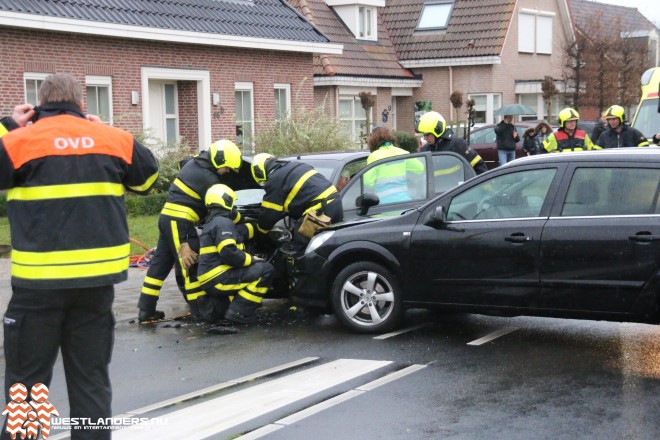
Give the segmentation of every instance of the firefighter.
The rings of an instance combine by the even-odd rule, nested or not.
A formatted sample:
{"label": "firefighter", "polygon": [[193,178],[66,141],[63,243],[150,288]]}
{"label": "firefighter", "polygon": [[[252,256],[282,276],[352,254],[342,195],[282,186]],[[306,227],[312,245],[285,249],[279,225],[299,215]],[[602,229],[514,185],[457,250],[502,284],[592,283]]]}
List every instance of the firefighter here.
{"label": "firefighter", "polygon": [[454,136],[452,131],[446,129],[446,123],[442,115],[436,112],[428,112],[421,116],[417,129],[417,131],[423,134],[423,138],[427,143],[419,151],[449,151],[454,152],[464,157],[471,164],[477,175],[487,171],[486,164],[479,154],[472,150],[463,139]]}
{"label": "firefighter", "polygon": [[559,116],[560,128],[555,132],[550,134],[548,139],[542,144],[547,152],[560,152],[583,151],[601,148],[593,144],[588,134],[583,130],[577,128],[577,123],[579,119],[579,115],[577,111],[571,108],[565,108],[559,112]]}
{"label": "firefighter", "polygon": [[186,162],[170,187],[168,197],[159,217],[159,236],[156,251],[146,274],[138,303],[139,313],[138,318],[140,322],[163,319],[164,313],[155,309],[164,280],[174,264],[177,284],[189,305],[193,319],[204,319],[205,293],[197,280],[194,267],[199,249],[199,238],[195,227],[208,214],[204,202],[207,189],[221,181],[221,175],[231,171],[238,171],[242,162],[241,152],[235,144],[228,140],[220,140],[210,145],[208,149]]}
{"label": "firefighter", "polygon": [[601,148],[644,147],[649,145],[649,141],[639,130],[625,125],[625,112],[624,108],[618,105],[613,105],[606,110],[605,117],[609,128],[603,132],[597,140],[595,140],[597,145]]}
{"label": "firefighter", "polygon": [[259,184],[263,186],[265,190],[257,225],[260,233],[266,233],[281,219],[288,214],[293,221],[293,235],[290,249],[294,252],[303,251],[310,239],[297,232],[306,213],[313,211],[324,214],[330,218],[330,223],[336,223],[343,220],[343,210],[340,196],[335,187],[322,175],[309,165],[298,161],[286,161],[280,160],[267,153],[260,153],[253,158],[252,167],[253,178]]}
{"label": "firefighter", "polygon": [[110,439],[111,430],[94,430],[89,421],[111,417],[111,388],[109,369],[114,337],[114,316],[112,310],[115,284],[126,280],[128,276],[130,245],[124,198],[126,190],[146,195],[158,177],[158,163],[154,156],[129,133],[114,127],[88,121],[82,112],[83,88],[70,73],[47,76],[38,91],[40,106],[35,113],[32,125],[11,131],[0,138],[0,188],[7,189],[8,211],[12,245],[12,295],[4,317],[5,399],[12,384],[21,383],[29,389],[38,382],[50,386],[54,365],[61,350],[66,377],[71,417],[82,421],[71,434],[72,439]]}
{"label": "firefighter", "polygon": [[[237,198],[235,192],[225,184],[215,184],[206,192],[205,203],[209,213],[200,238],[200,254],[198,266],[198,280],[214,305],[214,320],[223,317],[230,321],[242,324],[254,324],[256,320],[255,310],[260,306],[263,298],[272,284],[274,269],[272,265],[244,251],[244,243],[249,239],[254,237],[255,228],[252,223],[234,224],[233,219],[234,204]],[[229,295],[233,295],[233,301],[229,301]]]}

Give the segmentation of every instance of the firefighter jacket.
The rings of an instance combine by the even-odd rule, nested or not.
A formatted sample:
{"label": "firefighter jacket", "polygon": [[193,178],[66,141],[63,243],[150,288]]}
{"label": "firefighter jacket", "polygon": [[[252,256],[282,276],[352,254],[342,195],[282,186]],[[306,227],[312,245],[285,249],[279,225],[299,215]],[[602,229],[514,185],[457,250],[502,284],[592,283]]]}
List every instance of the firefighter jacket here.
{"label": "firefighter jacket", "polygon": [[215,184],[222,183],[222,180],[216,169],[212,164],[208,155],[208,151],[202,151],[199,155],[192,158],[185,163],[170,187],[168,197],[162,210],[161,214],[186,220],[196,224],[206,217],[207,213],[207,209],[204,203],[205,196],[208,189]]}
{"label": "firefighter jacket", "polygon": [[229,211],[218,208],[213,208],[220,213],[211,216],[204,225],[200,240],[200,254],[198,262],[198,280],[202,284],[210,281],[227,270],[233,268],[250,266],[253,261],[252,256],[244,251],[244,243],[254,236],[254,226],[250,223],[235,224],[231,219],[232,215]]}
{"label": "firefighter jacket", "polygon": [[433,152],[440,151],[449,151],[454,152],[464,157],[471,165],[477,174],[485,173],[487,170],[486,164],[479,154],[470,148],[464,140],[453,136],[453,132],[451,130],[447,129],[443,135],[438,139],[437,139],[435,144],[427,144],[422,147],[420,151],[429,151]]}
{"label": "firefighter jacket", "polygon": [[603,149],[610,148],[637,147],[649,146],[649,141],[641,132],[634,128],[623,125],[621,132],[617,132],[613,127],[603,132],[597,140],[596,144]]}
{"label": "firefighter jacket", "polygon": [[310,165],[295,161],[288,162],[278,161],[279,167],[269,172],[264,186],[265,192],[262,202],[262,209],[258,219],[258,229],[264,233],[270,230],[276,223],[288,213],[293,220],[300,220],[308,211],[321,209],[323,204],[337,196],[337,190],[330,182]]}
{"label": "firefighter jacket", "polygon": [[13,118],[8,116],[1,119],[0,120],[0,137],[4,136],[6,133],[20,127],[19,126],[16,122],[15,122]]}
{"label": "firefighter jacket", "polygon": [[547,152],[561,152],[582,151],[596,149],[600,149],[600,147],[594,145],[589,137],[584,130],[579,129],[575,129],[572,134],[567,133],[564,128],[559,128],[557,131],[549,135],[548,139],[544,143],[544,147]]}
{"label": "firefighter jacket", "polygon": [[88,121],[77,106],[62,103],[45,105],[35,114],[36,122],[28,127],[17,129],[0,138],[0,189],[8,189],[7,195],[12,249],[12,285],[37,289],[97,287],[127,280],[130,248],[124,196],[126,189],[141,194],[147,193],[158,177],[158,163],[149,150],[136,141],[130,133],[101,123]]}
{"label": "firefighter jacket", "polygon": [[[408,172],[410,172],[418,175],[424,173],[424,165],[416,158],[405,160],[400,160],[381,165],[368,171],[364,175],[364,183],[366,187],[379,196],[381,203],[393,203],[411,200],[408,190],[407,178]],[[387,142],[371,153],[367,159],[367,164],[386,158],[404,155],[408,155],[408,152]]]}

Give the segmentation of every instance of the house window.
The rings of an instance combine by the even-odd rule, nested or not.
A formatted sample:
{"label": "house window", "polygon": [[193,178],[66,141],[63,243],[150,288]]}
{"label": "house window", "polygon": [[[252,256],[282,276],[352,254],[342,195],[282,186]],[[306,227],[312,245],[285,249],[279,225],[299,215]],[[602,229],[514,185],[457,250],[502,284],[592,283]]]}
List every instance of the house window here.
{"label": "house window", "polygon": [[38,105],[38,91],[40,87],[43,82],[50,74],[38,73],[24,73],[24,80],[25,102],[31,104],[35,106]]}
{"label": "house window", "polygon": [[238,143],[244,153],[254,153],[252,142],[254,135],[253,104],[253,84],[250,82],[241,82],[235,84],[235,93],[236,109],[235,113],[236,129],[236,134]]}
{"label": "house window", "polygon": [[97,76],[86,76],[86,107],[87,113],[91,114],[98,115],[104,123],[111,124],[112,122],[112,81],[111,77]]}
{"label": "house window", "polygon": [[358,26],[359,38],[364,39],[374,39],[375,35],[375,27],[374,23],[375,11],[373,8],[360,6],[358,9],[359,21]]}
{"label": "house window", "polygon": [[454,1],[430,1],[424,4],[417,27],[418,30],[422,30],[443,29],[447,28],[448,23],[451,13],[453,7]]}
{"label": "house window", "polygon": [[475,118],[474,122],[479,123],[494,123],[495,119],[494,116],[494,112],[501,107],[501,94],[476,94],[474,95],[468,95],[468,99],[474,99],[475,103]]}
{"label": "house window", "polygon": [[525,11],[518,14],[519,20],[518,32],[519,36],[519,52],[543,54],[552,54],[552,50],[553,34],[552,30],[554,13],[549,12],[531,11]]}
{"label": "house window", "polygon": [[275,120],[278,122],[282,121],[288,118],[290,114],[290,84],[275,84],[274,88],[275,108]]}
{"label": "house window", "polygon": [[356,143],[361,143],[361,138],[367,134],[366,123],[366,112],[362,106],[359,97],[355,96],[356,97],[340,97],[339,104],[339,111],[340,123],[343,129],[353,138]]}

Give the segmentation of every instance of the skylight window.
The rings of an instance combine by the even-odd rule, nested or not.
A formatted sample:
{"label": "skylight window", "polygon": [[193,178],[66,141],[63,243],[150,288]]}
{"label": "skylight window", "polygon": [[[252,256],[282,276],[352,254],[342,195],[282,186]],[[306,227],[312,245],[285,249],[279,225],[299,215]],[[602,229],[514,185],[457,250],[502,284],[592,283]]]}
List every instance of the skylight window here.
{"label": "skylight window", "polygon": [[449,2],[433,3],[424,4],[421,14],[417,29],[421,30],[440,29],[446,28],[450,17],[454,2],[450,0]]}

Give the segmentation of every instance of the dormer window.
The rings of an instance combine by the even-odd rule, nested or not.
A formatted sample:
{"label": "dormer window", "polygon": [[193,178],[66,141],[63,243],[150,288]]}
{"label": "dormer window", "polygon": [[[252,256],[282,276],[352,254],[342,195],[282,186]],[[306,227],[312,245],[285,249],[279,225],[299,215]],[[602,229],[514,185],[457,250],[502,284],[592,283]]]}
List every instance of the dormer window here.
{"label": "dormer window", "polygon": [[376,27],[374,24],[375,11],[373,8],[361,6],[358,8],[359,12],[359,23],[358,38],[365,39],[373,39],[375,35],[373,31]]}
{"label": "dormer window", "polygon": [[377,12],[378,8],[385,7],[385,0],[324,0],[327,5],[333,8],[336,13],[344,24],[358,40],[367,40],[376,41],[378,36],[377,21]]}
{"label": "dormer window", "polygon": [[418,30],[427,30],[446,29],[450,18],[454,3],[453,0],[444,0],[435,1],[431,0],[424,3],[417,27]]}

